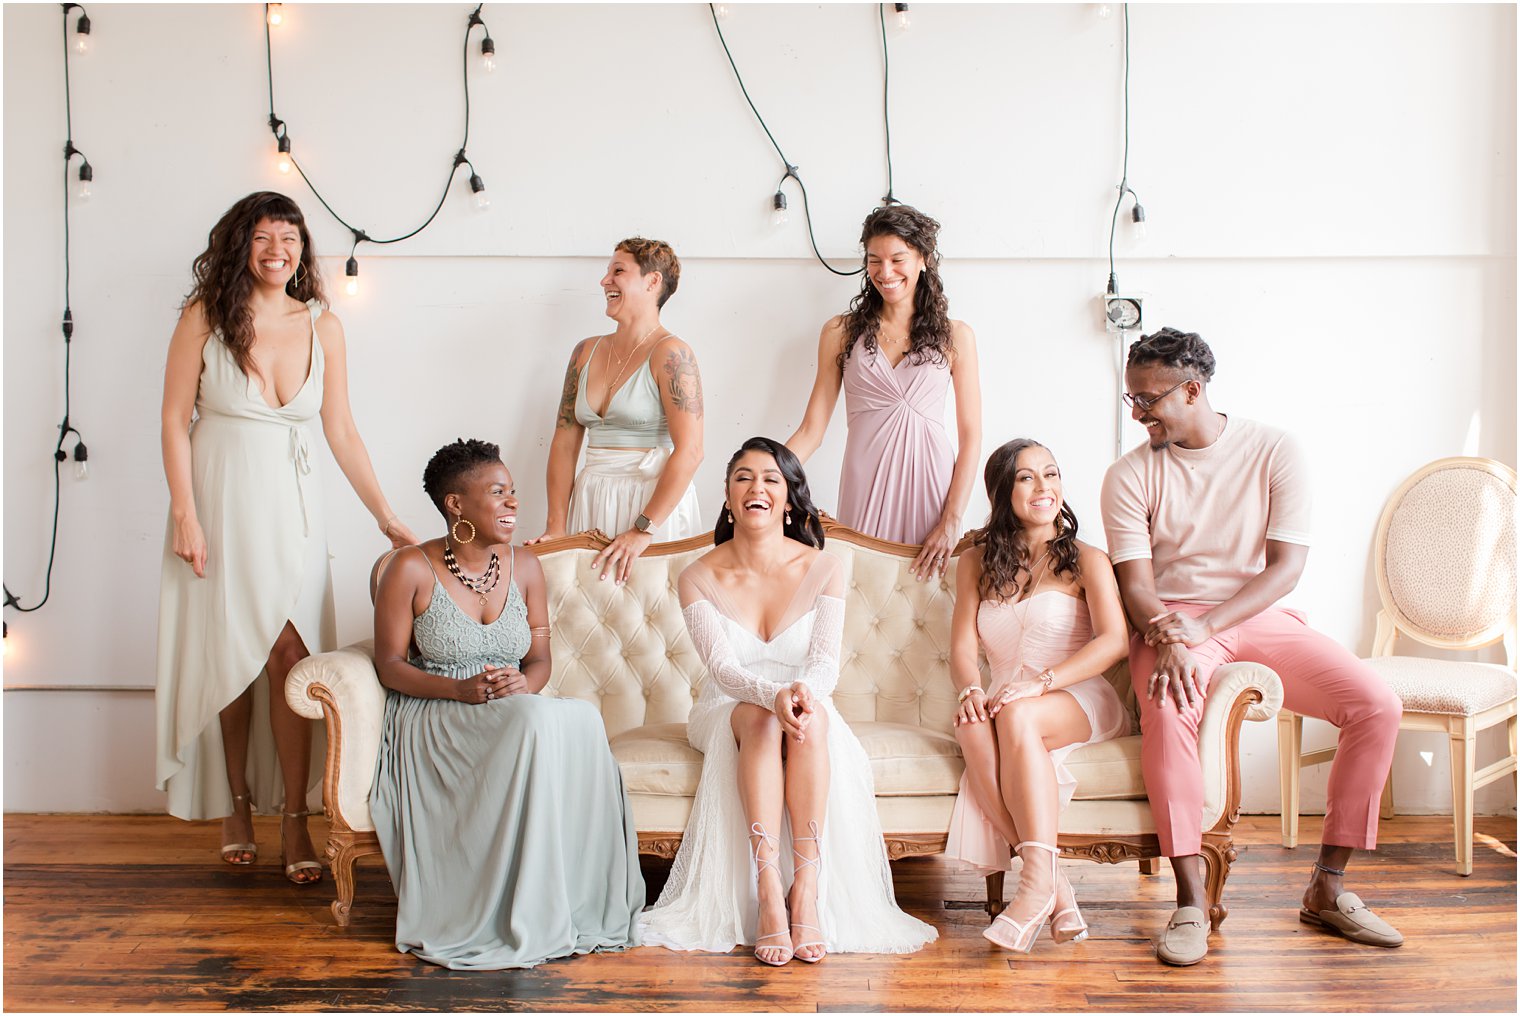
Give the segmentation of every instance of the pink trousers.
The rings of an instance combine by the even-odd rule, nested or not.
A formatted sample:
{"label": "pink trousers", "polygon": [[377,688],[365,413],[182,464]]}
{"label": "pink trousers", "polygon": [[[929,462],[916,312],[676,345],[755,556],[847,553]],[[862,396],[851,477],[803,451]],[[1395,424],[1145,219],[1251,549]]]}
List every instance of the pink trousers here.
{"label": "pink trousers", "polygon": [[[1198,684],[1206,693],[1217,666],[1238,661],[1258,662],[1274,670],[1282,678],[1285,708],[1302,715],[1324,719],[1339,728],[1339,750],[1330,771],[1323,843],[1362,849],[1375,849],[1381,792],[1389,772],[1402,709],[1399,699],[1365,663],[1327,636],[1310,629],[1300,613],[1274,607],[1190,650],[1199,663]],[[1176,857],[1198,854],[1202,843],[1203,782],[1197,740],[1204,702],[1178,708],[1174,698],[1164,706],[1146,696],[1157,653],[1137,634],[1131,640],[1130,667],[1140,709],[1143,773],[1163,856]],[[1210,610],[1208,605],[1170,602],[1165,607],[1194,616]]]}

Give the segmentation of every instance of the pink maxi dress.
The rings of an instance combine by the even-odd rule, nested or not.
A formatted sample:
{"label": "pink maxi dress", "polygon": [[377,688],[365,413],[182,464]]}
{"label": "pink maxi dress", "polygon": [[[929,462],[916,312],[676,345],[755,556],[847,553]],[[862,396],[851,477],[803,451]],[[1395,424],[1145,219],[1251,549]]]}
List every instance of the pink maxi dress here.
{"label": "pink maxi dress", "polygon": [[[1046,590],[1021,601],[981,601],[977,615],[977,632],[987,657],[992,682],[987,694],[989,702],[1009,684],[1037,680],[1043,669],[1060,664],[1093,638],[1087,603],[1060,590]],[[1078,781],[1063,762],[1070,753],[1081,746],[1129,734],[1132,723],[1114,688],[1099,674],[1057,691],[1071,694],[1086,715],[1091,729],[1089,740],[1059,747],[1048,752],[1057,780],[1060,805],[1063,811],[1072,798]],[[964,773],[953,810],[945,854],[986,872],[1011,869],[1010,845],[999,835],[975,799]]]}
{"label": "pink maxi dress", "polygon": [[952,379],[948,363],[928,361],[915,364],[911,355],[905,356],[893,368],[879,349],[867,351],[857,342],[843,370],[842,385],[846,398],[847,432],[838,504],[838,519],[847,526],[880,539],[913,545],[920,545],[940,517],[950,485],[954,456],[944,424],[946,397]]}

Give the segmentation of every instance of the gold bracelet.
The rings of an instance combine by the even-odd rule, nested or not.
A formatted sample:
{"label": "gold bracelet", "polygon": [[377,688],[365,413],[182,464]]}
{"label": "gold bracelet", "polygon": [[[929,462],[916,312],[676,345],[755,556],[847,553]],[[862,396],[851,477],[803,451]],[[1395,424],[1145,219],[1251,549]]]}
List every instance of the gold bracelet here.
{"label": "gold bracelet", "polygon": [[974,692],[981,692],[985,695],[984,689],[979,684],[974,684],[963,689],[958,696],[957,704],[963,704],[966,699]]}
{"label": "gold bracelet", "polygon": [[538,637],[551,638],[551,630],[549,626],[544,626],[540,627],[529,627],[530,637],[536,638]]}

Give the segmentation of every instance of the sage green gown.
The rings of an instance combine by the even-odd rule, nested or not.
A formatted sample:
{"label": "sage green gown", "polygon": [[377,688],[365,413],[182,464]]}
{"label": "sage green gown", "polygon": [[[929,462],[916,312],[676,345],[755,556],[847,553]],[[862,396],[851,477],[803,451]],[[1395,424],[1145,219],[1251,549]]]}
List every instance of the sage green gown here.
{"label": "sage green gown", "polygon": [[[529,694],[513,695],[480,704],[414,697],[388,690],[381,747],[370,802],[377,833],[398,898],[396,948],[455,970],[530,967],[549,959],[638,945],[637,918],[646,898],[630,805],[598,711],[587,702]],[[451,600],[436,575],[431,602],[414,621],[415,666],[446,678],[468,679],[489,666],[517,666],[530,645],[526,605],[511,578],[504,613],[489,625],[470,618]]]}

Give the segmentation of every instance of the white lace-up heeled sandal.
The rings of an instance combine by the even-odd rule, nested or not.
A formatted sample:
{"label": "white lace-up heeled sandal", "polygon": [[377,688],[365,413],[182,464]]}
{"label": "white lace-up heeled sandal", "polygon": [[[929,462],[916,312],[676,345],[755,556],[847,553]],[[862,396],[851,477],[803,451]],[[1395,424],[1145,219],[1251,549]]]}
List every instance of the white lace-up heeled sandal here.
{"label": "white lace-up heeled sandal", "polygon": [[[817,884],[821,877],[821,835],[816,821],[809,821],[810,836],[793,836],[794,870],[794,881],[796,871],[809,866],[815,868],[815,911],[817,907]],[[815,934],[815,939],[801,942],[793,945],[795,958],[805,963],[816,963],[827,955],[826,951],[817,955],[809,956],[800,955],[799,950],[814,946],[826,948],[827,944],[822,939],[821,929],[814,925],[797,922],[791,922],[790,928],[803,928]],[[811,858],[804,857],[796,848],[796,843],[809,841],[814,843],[815,856]]]}
{"label": "white lace-up heeled sandal", "polygon": [[[794,951],[791,945],[790,931],[759,935],[757,927],[756,944],[754,950],[755,958],[765,964],[778,967],[783,966],[793,958]],[[755,870],[757,898],[759,889],[759,880],[766,867],[775,872],[779,883],[781,875],[772,855],[771,859],[760,857],[759,852],[761,845],[774,844],[779,848],[779,842],[776,836],[766,832],[758,822],[751,825],[750,835],[753,840],[750,851]],[[785,938],[785,945],[764,946],[762,941],[767,938]],[[770,959],[761,953],[784,953],[779,959]]]}

